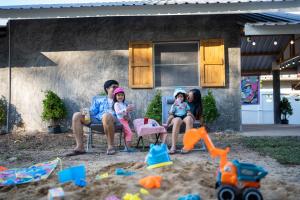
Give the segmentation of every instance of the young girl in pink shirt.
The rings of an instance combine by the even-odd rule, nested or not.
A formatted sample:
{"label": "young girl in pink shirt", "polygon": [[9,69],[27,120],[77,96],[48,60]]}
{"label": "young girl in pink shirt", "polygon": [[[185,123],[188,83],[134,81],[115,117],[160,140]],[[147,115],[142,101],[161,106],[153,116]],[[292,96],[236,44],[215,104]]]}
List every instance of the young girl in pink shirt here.
{"label": "young girl in pink shirt", "polygon": [[129,112],[133,110],[132,106],[129,105],[129,107],[125,102],[125,93],[123,88],[118,87],[118,88],[115,89],[113,95],[114,96],[113,101],[114,101],[113,108],[116,114],[118,119],[123,126],[125,136],[125,140],[126,146],[124,151],[130,152],[135,150],[131,148],[132,134],[132,132],[129,126],[129,124],[128,122],[130,118],[129,117]]}

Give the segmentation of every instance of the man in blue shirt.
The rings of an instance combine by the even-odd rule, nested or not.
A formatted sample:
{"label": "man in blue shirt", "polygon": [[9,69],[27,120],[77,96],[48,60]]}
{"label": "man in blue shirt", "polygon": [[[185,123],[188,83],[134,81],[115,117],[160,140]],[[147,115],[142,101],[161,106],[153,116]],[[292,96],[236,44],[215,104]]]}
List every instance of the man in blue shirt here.
{"label": "man in blue shirt", "polygon": [[[106,97],[102,98],[98,98],[94,99],[90,108],[90,115],[92,123],[96,123],[103,124],[104,131],[106,135],[108,147],[107,148],[107,155],[111,155],[115,153],[114,146],[114,137],[115,129],[114,131],[115,124],[117,120],[115,113],[112,107],[113,105],[113,92],[119,85],[118,81],[113,80],[109,80],[104,83],[104,89],[107,95]],[[71,156],[83,154],[85,153],[84,149],[83,138],[83,126],[82,122],[84,121],[84,116],[79,112],[73,113],[72,124],[72,128],[75,138],[76,142],[76,146],[72,153],[67,154],[67,156]]]}

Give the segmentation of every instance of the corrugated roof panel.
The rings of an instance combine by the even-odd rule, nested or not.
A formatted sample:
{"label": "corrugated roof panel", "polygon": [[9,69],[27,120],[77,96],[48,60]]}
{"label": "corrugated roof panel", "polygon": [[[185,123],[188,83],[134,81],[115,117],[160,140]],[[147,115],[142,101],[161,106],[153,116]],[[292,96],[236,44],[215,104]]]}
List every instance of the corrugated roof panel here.
{"label": "corrugated roof panel", "polygon": [[[291,36],[287,35],[276,35],[272,36],[251,36],[251,42],[248,42],[247,39],[249,37],[243,37],[241,43],[241,52],[244,53],[259,53],[268,52],[266,53],[273,52],[278,52],[284,47],[285,47],[291,38]],[[252,42],[254,42],[257,44],[253,45],[252,46]],[[277,45],[274,45],[275,40],[277,43]]]}
{"label": "corrugated roof panel", "polygon": [[245,71],[249,72],[250,71],[271,71],[272,67],[272,63],[276,57],[277,56],[250,56],[252,57],[247,56],[243,56],[241,59],[241,68],[242,72]]}
{"label": "corrugated roof panel", "polygon": [[[276,60],[276,57],[285,46],[287,45],[291,38],[291,36],[285,35],[276,35],[272,36],[253,36],[249,38],[251,38],[251,42],[247,42],[247,37],[243,37],[241,43],[241,50],[242,54],[241,61],[241,68],[242,72],[248,71],[260,71],[258,70],[267,71],[271,71],[272,67],[272,62]],[[256,45],[252,45],[253,41],[255,41]],[[276,41],[278,45],[274,45],[274,41]],[[259,56],[258,54],[263,54]]]}
{"label": "corrugated roof panel", "polygon": [[293,14],[280,12],[276,12],[272,13],[254,13],[240,14],[239,17],[241,19],[246,23],[253,23],[266,22],[270,23],[271,22],[275,22],[273,23],[279,22],[296,23],[300,22],[300,15]]}
{"label": "corrugated roof panel", "polygon": [[[273,0],[144,0],[146,1],[129,0],[125,1],[121,0],[113,0],[109,1],[107,0],[101,1],[93,0],[95,1],[90,0],[90,2],[88,3],[84,3],[87,1],[78,1],[78,0],[73,3],[69,0],[68,3],[62,3],[46,4],[42,2],[44,1],[35,1],[38,3],[27,5],[12,5],[4,6],[0,6],[0,9],[29,9],[52,8],[56,8],[79,7],[86,7],[109,6],[132,6],[155,5],[160,5],[193,4],[210,4],[221,3],[222,4],[235,3],[260,2],[270,2],[275,1]],[[276,1],[293,1],[295,0],[274,0]]]}

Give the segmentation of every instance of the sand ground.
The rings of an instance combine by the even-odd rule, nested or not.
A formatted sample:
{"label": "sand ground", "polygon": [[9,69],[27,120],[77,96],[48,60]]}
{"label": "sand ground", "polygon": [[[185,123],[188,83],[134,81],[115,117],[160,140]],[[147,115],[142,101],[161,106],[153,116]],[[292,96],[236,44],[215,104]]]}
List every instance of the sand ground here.
{"label": "sand ground", "polygon": [[[75,143],[72,134],[68,133],[64,134],[54,135],[37,133],[17,133],[8,135],[0,136],[0,166],[5,166],[9,168],[20,167],[27,167],[35,163],[51,160],[57,157],[62,158],[64,168],[75,165],[84,164],[87,170],[87,177],[88,185],[83,188],[75,186],[71,183],[61,184],[58,183],[56,174],[59,170],[58,166],[47,180],[17,186],[0,188],[0,199],[47,199],[48,189],[61,186],[64,190],[66,194],[66,199],[104,199],[110,195],[115,195],[121,198],[126,193],[138,193],[141,187],[138,183],[139,179],[149,175],[159,175],[163,177],[162,185],[160,189],[153,189],[149,191],[151,195],[141,195],[142,199],[148,200],[152,199],[163,200],[176,199],[181,196],[190,193],[197,193],[204,199],[216,199],[215,184],[215,173],[218,166],[218,161],[210,158],[208,152],[198,151],[194,151],[186,155],[176,154],[171,156],[174,164],[170,166],[153,170],[146,169],[144,162],[147,152],[126,153],[120,152],[112,156],[106,156],[105,151],[106,142],[104,136],[96,136],[95,141],[96,147],[92,153],[73,157],[61,157],[66,153],[71,150]],[[262,156],[246,148],[236,141],[234,137],[240,137],[233,134],[228,135],[222,134],[210,134],[216,146],[223,148],[228,144],[232,147],[229,155],[229,159],[237,159],[244,162],[254,163],[267,169],[269,173],[266,178],[262,180],[262,184],[261,191],[265,199],[274,200],[293,199],[300,199],[300,166],[282,165],[271,158]],[[115,169],[120,167],[137,172],[135,175],[127,177],[113,175]],[[107,172],[112,175],[108,179],[96,180],[96,175]]]}

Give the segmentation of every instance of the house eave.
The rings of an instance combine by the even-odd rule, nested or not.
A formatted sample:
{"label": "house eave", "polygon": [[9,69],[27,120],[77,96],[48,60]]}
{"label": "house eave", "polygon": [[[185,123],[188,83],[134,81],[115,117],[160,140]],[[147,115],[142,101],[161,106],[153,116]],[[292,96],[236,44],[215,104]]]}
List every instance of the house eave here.
{"label": "house eave", "polygon": [[44,8],[16,9],[0,9],[0,18],[13,19],[30,19],[65,18],[95,17],[131,16],[156,16],[179,15],[200,15],[223,14],[257,13],[268,12],[287,12],[296,11],[300,6],[300,0],[296,0],[292,1],[286,1],[254,2],[221,3],[201,4],[191,4],[169,5],[154,5],[132,6],[119,6],[79,7]]}
{"label": "house eave", "polygon": [[297,23],[260,23],[252,24],[246,23],[245,25],[244,32],[246,36],[251,35],[289,35],[300,34],[300,24],[299,22]]}

